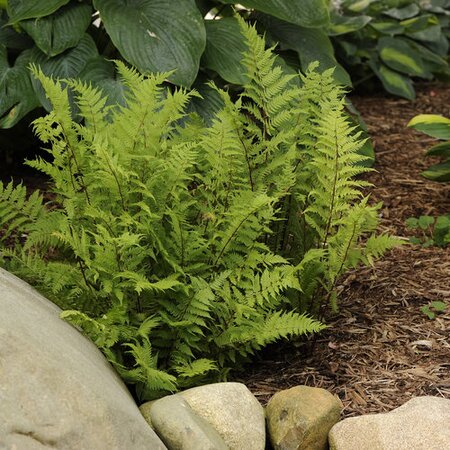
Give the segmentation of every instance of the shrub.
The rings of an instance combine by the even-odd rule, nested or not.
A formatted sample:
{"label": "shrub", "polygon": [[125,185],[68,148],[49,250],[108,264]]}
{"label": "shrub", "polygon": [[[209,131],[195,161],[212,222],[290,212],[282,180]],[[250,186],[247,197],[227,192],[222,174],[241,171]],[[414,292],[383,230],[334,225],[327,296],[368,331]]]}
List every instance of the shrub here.
{"label": "shrub", "polygon": [[324,326],[310,317],[320,315],[325,304],[336,304],[335,284],[340,274],[360,263],[367,264],[397,243],[386,235],[375,236],[378,206],[369,206],[359,189],[368,184],[354,177],[369,170],[359,166],[361,141],[344,113],[343,89],[335,84],[331,70],[319,75],[312,66],[299,87],[294,75],[285,75],[261,37],[241,20],[240,24],[248,48],[243,57],[247,80],[242,95],[234,102],[226,91],[213,87],[225,104],[208,126],[196,113],[186,113],[186,104],[199,93],[182,89],[170,92],[161,85],[170,74],[142,76],[117,61],[117,68],[126,87],[126,106],[110,106],[100,90],[77,80],[64,81],[74,91],[80,122],[72,119],[67,88],[34,69],[54,109],[33,123],[37,134],[47,146],[52,161],[38,159],[28,163],[53,179],[52,199],[45,203],[36,192],[27,201],[24,187],[5,185],[0,195],[0,220],[8,247],[2,251],[2,265],[35,285],[65,310],[61,317],[82,328],[101,349],[127,382],[137,384],[138,394],[144,399],[210,379],[225,378],[229,370],[272,341],[320,331]]}

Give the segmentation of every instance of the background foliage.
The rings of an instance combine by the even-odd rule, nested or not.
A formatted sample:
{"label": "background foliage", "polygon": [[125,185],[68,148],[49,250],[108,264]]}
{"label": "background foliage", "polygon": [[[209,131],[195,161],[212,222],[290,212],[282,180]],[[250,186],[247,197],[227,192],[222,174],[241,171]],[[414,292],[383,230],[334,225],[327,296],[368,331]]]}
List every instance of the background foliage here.
{"label": "background foliage", "polygon": [[448,0],[385,0],[381,1],[373,0],[345,0],[336,2],[331,14],[331,24],[328,33],[332,38],[336,48],[336,57],[350,73],[355,86],[364,83],[366,90],[374,74],[381,81],[387,92],[409,99],[414,99],[415,95],[413,84],[413,78],[429,80],[436,76],[449,80],[450,73],[447,61],[448,48],[450,3]]}
{"label": "background foliage", "polygon": [[447,49],[448,1],[441,0],[419,1],[375,1],[371,0],[334,2],[331,11],[327,0],[248,0],[237,3],[229,0],[137,0],[50,0],[39,2],[32,0],[7,0],[0,4],[0,76],[0,127],[10,128],[29,112],[41,105],[49,111],[50,106],[39,82],[31,78],[27,69],[30,63],[38,64],[45,74],[63,78],[77,78],[101,88],[111,103],[124,103],[124,87],[110,59],[123,59],[143,73],[172,71],[167,80],[178,86],[198,88],[205,100],[193,99],[191,107],[209,118],[222,102],[215,92],[203,83],[211,79],[221,86],[227,85],[238,92],[246,82],[240,55],[245,48],[245,43],[235,17],[236,10],[247,19],[256,22],[260,32],[264,32],[270,45],[275,45],[279,63],[286,73],[305,70],[311,62],[318,61],[320,71],[336,66],[335,78],[339,83],[351,86],[351,80],[361,83],[375,74],[389,92],[409,98],[415,97],[411,77],[430,79],[434,74],[447,75]]}

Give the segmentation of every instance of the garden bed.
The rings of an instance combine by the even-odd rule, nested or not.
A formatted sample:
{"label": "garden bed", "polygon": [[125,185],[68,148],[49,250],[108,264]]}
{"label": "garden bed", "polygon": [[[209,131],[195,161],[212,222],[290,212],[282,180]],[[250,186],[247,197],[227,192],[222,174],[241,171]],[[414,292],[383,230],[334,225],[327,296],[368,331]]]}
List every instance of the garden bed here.
{"label": "garden bed", "polygon": [[[430,248],[408,245],[391,252],[373,267],[350,272],[340,283],[340,311],[336,316],[326,318],[331,329],[319,335],[314,344],[274,345],[265,351],[259,361],[237,378],[248,386],[261,402],[265,403],[276,391],[300,384],[326,388],[340,397],[343,402],[345,416],[387,411],[399,406],[415,395],[432,395],[450,398],[450,312],[440,315],[434,320],[429,320],[419,309],[433,300],[450,300],[450,249]],[[383,201],[381,230],[406,239],[412,232],[405,227],[405,220],[411,216],[447,214],[450,210],[449,184],[431,182],[421,177],[420,172],[429,166],[431,161],[423,157],[425,150],[430,147],[432,140],[405,127],[409,120],[417,114],[434,113],[449,115],[450,87],[433,84],[419,88],[416,102],[383,96],[353,97],[352,101],[361,113],[368,126],[376,148],[376,171],[366,177],[376,186],[370,190],[372,202]],[[45,191],[45,181],[27,172],[14,173],[16,180],[22,178],[30,190],[40,188]],[[8,169],[1,177],[7,181],[12,174]]]}
{"label": "garden bed", "polygon": [[[430,248],[408,245],[391,252],[372,268],[353,271],[342,280],[340,287],[340,313],[327,319],[330,329],[319,336],[312,350],[310,345],[274,347],[268,349],[257,363],[240,378],[264,404],[278,390],[301,384],[325,388],[339,395],[344,404],[344,416],[387,411],[399,406],[414,396],[431,395],[450,398],[450,310],[431,321],[419,309],[433,300],[450,301],[450,249]],[[375,145],[377,161],[375,167],[377,171],[366,177],[376,185],[371,190],[372,202],[383,201],[381,230],[404,238],[412,233],[405,227],[405,220],[411,216],[448,214],[450,210],[449,184],[428,181],[419,174],[430,165],[430,160],[422,156],[433,140],[406,127],[409,120],[417,114],[430,113],[449,115],[450,87],[435,84],[420,88],[415,102],[381,96],[351,98],[367,124]],[[311,355],[305,357],[305,350]]]}

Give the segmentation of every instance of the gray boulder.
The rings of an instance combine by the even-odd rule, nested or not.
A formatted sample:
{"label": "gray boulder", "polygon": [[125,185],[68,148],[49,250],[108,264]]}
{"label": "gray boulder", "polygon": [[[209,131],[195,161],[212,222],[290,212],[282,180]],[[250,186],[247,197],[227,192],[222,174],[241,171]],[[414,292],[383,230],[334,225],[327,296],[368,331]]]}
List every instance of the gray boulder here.
{"label": "gray boulder", "polygon": [[0,268],[0,448],[22,450],[62,449],[119,450],[164,450],[165,446],[145,421],[124,384],[97,348],[76,329],[59,318],[60,309],[40,295],[27,284]]}
{"label": "gray boulder", "polygon": [[363,449],[378,450],[439,450],[450,449],[450,400],[436,397],[417,397],[410,400],[403,405],[387,413],[377,414],[348,418],[335,425],[329,433],[330,450],[359,450]]}
{"label": "gray boulder", "polygon": [[268,429],[271,442],[275,450],[298,450],[302,449],[315,450],[326,450],[328,443],[328,433],[334,424],[339,421],[342,407],[340,400],[324,389],[305,386],[297,386],[290,389],[281,391],[275,394],[268,403],[266,410]]}
{"label": "gray boulder", "polygon": [[185,400],[178,394],[167,396],[159,400],[150,402],[141,406],[140,408],[143,415],[170,450],[226,450],[229,448],[218,433],[206,420],[195,414]]}
{"label": "gray boulder", "polygon": [[184,391],[179,394],[183,397],[197,415],[201,416],[215,428],[221,436],[230,450],[265,450],[265,424],[264,409],[244,384],[231,382],[229,383],[217,383],[194,388]]}

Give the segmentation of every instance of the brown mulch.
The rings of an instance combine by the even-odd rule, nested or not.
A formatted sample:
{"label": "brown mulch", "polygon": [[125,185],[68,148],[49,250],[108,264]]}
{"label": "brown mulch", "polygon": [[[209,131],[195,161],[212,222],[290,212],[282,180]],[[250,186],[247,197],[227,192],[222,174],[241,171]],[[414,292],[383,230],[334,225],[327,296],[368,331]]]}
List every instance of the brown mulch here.
{"label": "brown mulch", "polygon": [[[344,404],[344,417],[387,411],[399,406],[413,396],[430,395],[450,398],[450,247],[443,248],[406,245],[387,255],[372,268],[364,268],[349,273],[340,284],[340,313],[327,320],[331,328],[320,335],[312,349],[310,344],[296,346],[273,347],[240,378],[264,404],[277,391],[301,384],[325,388],[338,395]],[[385,203],[381,211],[381,230],[404,238],[412,233],[405,228],[405,220],[411,216],[450,214],[449,183],[435,183],[421,178],[420,173],[433,162],[423,157],[424,151],[432,144],[432,139],[405,127],[413,116],[422,113],[433,113],[449,115],[450,99],[450,86],[428,85],[420,88],[415,102],[381,96],[361,97],[352,99],[366,122],[375,144],[377,159],[374,172],[367,177],[376,186],[371,189],[372,200]],[[446,312],[431,321],[419,310],[434,299],[448,303]]]}

